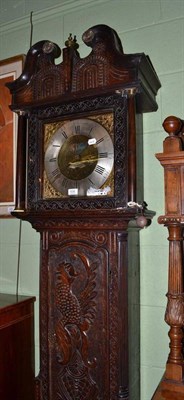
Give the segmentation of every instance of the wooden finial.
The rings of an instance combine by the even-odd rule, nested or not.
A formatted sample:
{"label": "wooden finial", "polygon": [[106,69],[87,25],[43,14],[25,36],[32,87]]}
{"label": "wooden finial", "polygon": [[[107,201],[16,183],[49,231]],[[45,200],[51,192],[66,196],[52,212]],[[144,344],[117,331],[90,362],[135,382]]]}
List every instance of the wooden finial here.
{"label": "wooden finial", "polygon": [[182,121],[178,117],[172,116],[170,116],[166,118],[163,123],[164,130],[171,136],[176,135],[181,131],[182,125]]}
{"label": "wooden finial", "polygon": [[169,116],[164,120],[163,125],[164,130],[169,134],[169,138],[167,136],[163,143],[163,148],[164,152],[172,152],[181,151],[183,148],[183,141],[180,134],[182,129],[183,122],[180,118],[173,116]]}

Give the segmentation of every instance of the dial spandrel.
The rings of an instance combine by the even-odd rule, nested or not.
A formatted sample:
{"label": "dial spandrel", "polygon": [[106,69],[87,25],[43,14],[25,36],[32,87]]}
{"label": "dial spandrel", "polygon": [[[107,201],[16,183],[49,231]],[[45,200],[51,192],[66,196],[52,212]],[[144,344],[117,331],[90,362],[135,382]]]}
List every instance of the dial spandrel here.
{"label": "dial spandrel", "polygon": [[113,195],[112,179],[114,159],[114,150],[113,141],[111,137],[112,123],[112,113],[105,116],[111,117],[111,130],[109,130],[100,123],[93,119],[89,118],[83,118],[66,121],[60,126],[56,125],[53,134],[53,125],[46,125],[46,128],[49,133],[45,142],[45,158],[44,192],[43,194],[44,198],[51,197],[56,197],[81,196],[79,197],[92,196]]}

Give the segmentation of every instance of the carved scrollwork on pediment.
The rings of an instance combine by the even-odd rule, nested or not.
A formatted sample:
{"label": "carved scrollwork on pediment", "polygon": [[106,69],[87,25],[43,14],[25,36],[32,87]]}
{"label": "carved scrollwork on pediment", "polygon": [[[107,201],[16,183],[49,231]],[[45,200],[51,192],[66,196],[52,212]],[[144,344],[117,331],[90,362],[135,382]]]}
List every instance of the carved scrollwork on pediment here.
{"label": "carved scrollwork on pediment", "polygon": [[[44,100],[48,103],[52,101],[71,101],[73,98],[73,93],[79,94],[80,98],[84,97],[90,93],[102,88],[107,93],[110,91],[133,85],[137,87],[137,92],[144,92],[144,88],[149,86],[149,90],[145,90],[146,97],[148,92],[155,104],[155,95],[160,85],[155,75],[155,72],[148,58],[144,53],[130,54],[124,54],[120,38],[115,30],[106,25],[97,25],[87,30],[83,35],[84,44],[92,48],[90,54],[83,58],[78,54],[76,39],[74,41],[76,45],[71,45],[71,40],[66,41],[62,53],[62,61],[56,65],[55,59],[59,57],[61,53],[60,47],[55,43],[48,41],[40,41],[33,45],[27,53],[25,65],[22,74],[16,81],[7,84],[13,96],[13,108],[16,104],[16,109],[23,104],[31,105],[33,101],[35,106],[41,104]],[[151,78],[156,89],[152,91],[148,82]]]}

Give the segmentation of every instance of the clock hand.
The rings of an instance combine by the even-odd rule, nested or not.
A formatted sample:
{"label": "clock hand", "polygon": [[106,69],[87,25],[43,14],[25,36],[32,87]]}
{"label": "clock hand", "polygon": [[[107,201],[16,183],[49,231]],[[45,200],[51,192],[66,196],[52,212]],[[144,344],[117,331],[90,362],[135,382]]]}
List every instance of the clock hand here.
{"label": "clock hand", "polygon": [[99,160],[97,159],[99,158],[93,158],[95,159],[88,160],[84,160],[69,162],[68,166],[70,167],[68,168],[73,168],[83,165],[81,166],[86,166],[83,164],[92,163]]}

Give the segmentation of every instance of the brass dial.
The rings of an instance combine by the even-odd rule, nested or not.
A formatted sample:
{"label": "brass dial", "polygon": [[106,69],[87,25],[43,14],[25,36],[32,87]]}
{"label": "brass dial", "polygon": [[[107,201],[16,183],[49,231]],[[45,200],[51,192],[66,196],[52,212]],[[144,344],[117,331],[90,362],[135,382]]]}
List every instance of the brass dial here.
{"label": "brass dial", "polygon": [[53,188],[64,196],[85,196],[106,194],[108,188],[103,189],[103,191],[98,190],[105,184],[113,169],[114,159],[114,148],[112,140],[107,130],[101,124],[94,120],[89,118],[82,118],[71,120],[66,122],[54,133],[49,142],[45,152],[45,170],[49,181]]}

